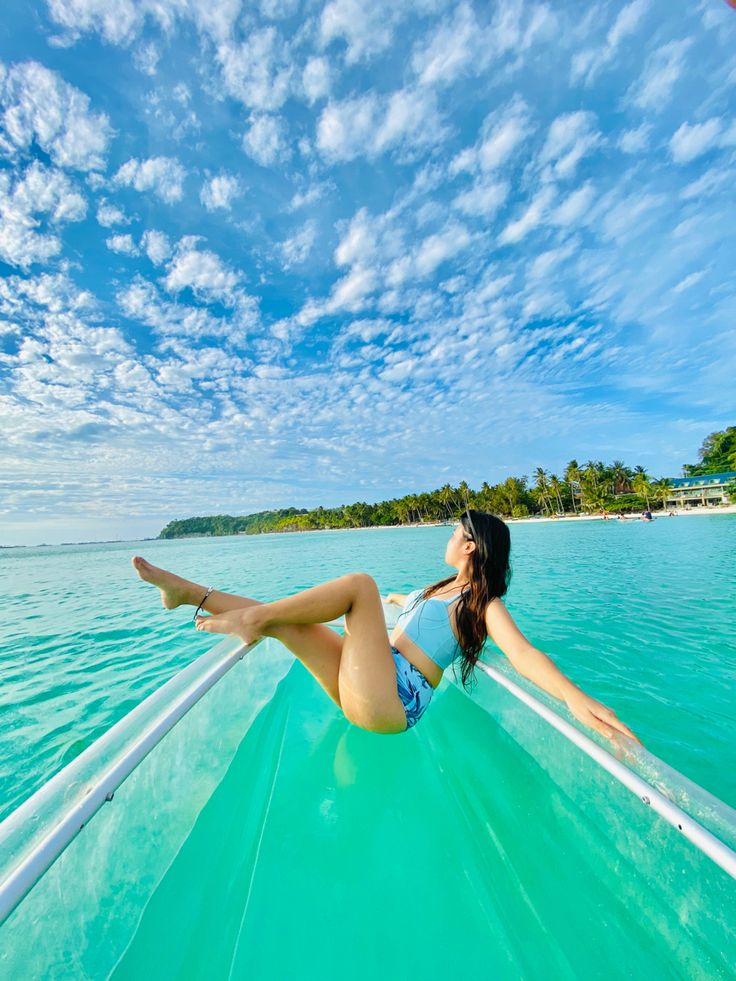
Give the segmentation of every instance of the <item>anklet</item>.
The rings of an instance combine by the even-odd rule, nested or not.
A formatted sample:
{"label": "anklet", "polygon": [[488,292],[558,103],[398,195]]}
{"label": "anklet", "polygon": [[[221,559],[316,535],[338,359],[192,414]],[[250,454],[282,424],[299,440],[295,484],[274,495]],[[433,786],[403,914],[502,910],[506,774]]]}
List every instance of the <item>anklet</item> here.
{"label": "anklet", "polygon": [[207,599],[214,589],[211,585],[207,590],[194,615],[193,620],[196,620],[197,616],[204,605]]}

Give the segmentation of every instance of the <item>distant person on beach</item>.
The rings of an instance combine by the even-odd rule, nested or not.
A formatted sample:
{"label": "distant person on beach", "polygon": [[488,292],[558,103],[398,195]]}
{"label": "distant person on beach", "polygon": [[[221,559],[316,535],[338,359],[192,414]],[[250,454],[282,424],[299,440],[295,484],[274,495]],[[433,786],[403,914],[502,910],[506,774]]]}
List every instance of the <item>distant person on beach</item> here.
{"label": "distant person on beach", "polygon": [[[407,595],[389,593],[387,601],[404,607],[389,638],[382,599],[376,581],[365,572],[353,572],[271,603],[214,590],[152,565],[138,555],[131,559],[139,578],[159,588],[163,607],[196,606],[194,621],[199,631],[237,635],[248,645],[265,636],[275,637],[297,656],[354,725],[376,733],[393,734],[407,731],[421,719],[445,670],[456,658],[462,658],[462,682],[469,681],[488,636],[507,656],[516,670],[553,696],[564,701],[574,717],[611,740],[621,733],[640,742],[613,710],[580,690],[549,658],[522,635],[502,600],[510,581],[510,532],[505,522],[491,513],[470,509],[462,515],[446,545],[443,561],[457,573]],[[344,637],[325,625],[345,615]],[[212,615],[199,616],[202,609]]]}
{"label": "distant person on beach", "polygon": [[649,521],[653,520],[653,517],[651,511],[647,510],[641,515],[641,520]]}

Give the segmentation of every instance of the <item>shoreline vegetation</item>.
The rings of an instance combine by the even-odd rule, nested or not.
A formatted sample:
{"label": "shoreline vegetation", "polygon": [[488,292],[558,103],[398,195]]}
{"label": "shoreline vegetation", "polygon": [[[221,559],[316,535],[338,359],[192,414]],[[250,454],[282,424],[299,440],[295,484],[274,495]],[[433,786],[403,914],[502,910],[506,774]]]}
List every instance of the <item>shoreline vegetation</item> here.
{"label": "shoreline vegetation", "polygon": [[[736,479],[726,489],[732,504],[689,509],[667,507],[671,484],[668,478],[653,480],[643,467],[628,468],[620,459],[609,464],[590,460],[581,467],[574,458],[566,465],[562,478],[539,467],[534,471],[532,487],[527,476],[509,478],[493,487],[484,481],[479,491],[474,491],[464,480],[453,488],[449,483],[436,490],[373,503],[359,502],[331,508],[300,509],[292,508],[258,512],[241,516],[221,515],[202,516],[172,521],[158,534],[160,539],[366,528],[386,528],[443,525],[455,522],[467,507],[493,512],[509,521],[554,521],[628,518],[659,509],[663,514],[720,513],[736,511]],[[684,476],[693,477],[736,470],[736,430],[736,426],[708,435],[699,452],[700,463],[682,467]]]}
{"label": "shoreline vegetation", "polygon": [[[659,511],[661,515],[714,514],[736,513],[736,479],[725,486],[731,504],[689,508],[665,508],[669,479],[652,480],[643,467],[628,468],[621,460],[607,466],[601,461],[589,461],[581,467],[572,459],[565,469],[562,479],[540,468],[536,468],[531,488],[528,477],[510,477],[493,487],[484,481],[479,492],[474,491],[463,481],[455,488],[448,484],[433,492],[414,494],[373,504],[362,502],[331,508],[270,510],[238,517],[227,515],[203,516],[169,522],[158,535],[128,541],[152,541],[166,539],[212,537],[289,532],[443,526],[456,522],[466,506],[490,511],[511,522],[575,521],[616,519],[637,520],[643,511]],[[706,437],[699,451],[700,463],[681,467],[685,478],[736,471],[736,425]],[[106,540],[59,543],[63,545],[119,544],[129,540]],[[59,547],[48,543],[33,545],[0,545],[0,551],[15,548]]]}

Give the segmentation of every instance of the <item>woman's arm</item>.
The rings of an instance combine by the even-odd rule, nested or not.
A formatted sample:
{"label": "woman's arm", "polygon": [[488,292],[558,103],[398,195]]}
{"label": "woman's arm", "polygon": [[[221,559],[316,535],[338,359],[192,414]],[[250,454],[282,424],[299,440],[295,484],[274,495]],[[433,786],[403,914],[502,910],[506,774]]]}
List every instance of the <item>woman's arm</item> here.
{"label": "woman's arm", "polygon": [[554,697],[564,701],[574,716],[587,725],[611,739],[618,730],[638,742],[638,738],[616,715],[614,711],[589,696],[573,683],[554,663],[550,658],[531,644],[520,631],[500,598],[496,598],[488,605],[486,613],[486,624],[488,635],[503,652],[517,671]]}
{"label": "woman's arm", "polygon": [[402,607],[406,604],[407,596],[402,594],[394,593],[389,593],[386,598],[386,602],[391,603],[402,606]]}
{"label": "woman's arm", "polygon": [[518,628],[503,602],[498,597],[489,604],[486,614],[486,627],[489,636],[503,652],[517,671],[556,698],[566,701],[568,696],[575,693],[584,694],[572,682],[546,655],[531,644]]}

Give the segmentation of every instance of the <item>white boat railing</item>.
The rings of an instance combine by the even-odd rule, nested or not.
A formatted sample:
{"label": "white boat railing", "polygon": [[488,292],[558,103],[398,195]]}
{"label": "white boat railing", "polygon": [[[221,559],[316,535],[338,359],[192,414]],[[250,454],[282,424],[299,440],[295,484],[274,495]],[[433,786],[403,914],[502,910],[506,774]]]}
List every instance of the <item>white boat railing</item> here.
{"label": "white boat railing", "polygon": [[[675,803],[659,789],[635,772],[579,729],[561,717],[544,703],[498,670],[479,660],[476,665],[488,676],[531,709],[610,774],[615,779],[638,797],[645,806],[650,807],[730,876],[736,880],[736,852]],[[736,837],[736,811],[688,779],[622,733],[617,739],[620,749],[634,761],[653,770],[666,770],[678,781],[694,789],[699,799],[707,803],[723,823],[728,824]]]}
{"label": "white boat railing", "polygon": [[113,800],[114,793],[138,765],[195,704],[263,638],[248,646],[238,639],[230,637],[223,640],[183,669],[134,708],[28,798],[0,824],[0,925],[7,918],[102,805]]}
{"label": "white boat railing", "polygon": [[[0,925],[7,918],[102,805],[112,800],[117,789],[138,765],[191,708],[261,640],[247,646],[231,636],[215,645],[150,695],[13,811],[0,825]],[[478,668],[535,712],[687,838],[699,850],[736,880],[736,852],[659,790],[500,671],[479,660]],[[736,833],[736,813],[626,737],[620,737],[633,757],[659,765],[698,791],[699,798],[712,802],[721,818]],[[344,625],[342,619],[331,621],[332,626]]]}

